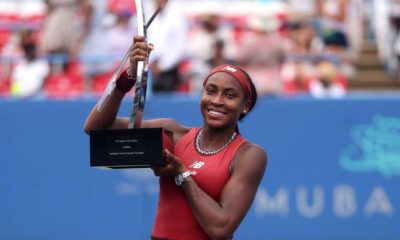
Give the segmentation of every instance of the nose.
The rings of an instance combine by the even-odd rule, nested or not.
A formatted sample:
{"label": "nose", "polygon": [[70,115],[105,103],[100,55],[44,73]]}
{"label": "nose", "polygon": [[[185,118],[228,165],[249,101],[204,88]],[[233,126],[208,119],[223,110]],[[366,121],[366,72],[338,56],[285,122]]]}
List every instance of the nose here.
{"label": "nose", "polygon": [[223,94],[221,93],[216,94],[211,100],[211,103],[215,105],[223,105],[224,100],[223,99]]}

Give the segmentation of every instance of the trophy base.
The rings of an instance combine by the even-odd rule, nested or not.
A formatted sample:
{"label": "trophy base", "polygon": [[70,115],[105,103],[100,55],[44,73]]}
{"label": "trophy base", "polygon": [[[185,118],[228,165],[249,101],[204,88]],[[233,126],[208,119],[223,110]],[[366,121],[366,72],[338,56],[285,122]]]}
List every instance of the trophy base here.
{"label": "trophy base", "polygon": [[96,130],[90,132],[90,167],[115,169],[130,168],[139,168],[160,167],[164,165],[163,154],[162,128],[144,128],[142,129],[130,129]]}

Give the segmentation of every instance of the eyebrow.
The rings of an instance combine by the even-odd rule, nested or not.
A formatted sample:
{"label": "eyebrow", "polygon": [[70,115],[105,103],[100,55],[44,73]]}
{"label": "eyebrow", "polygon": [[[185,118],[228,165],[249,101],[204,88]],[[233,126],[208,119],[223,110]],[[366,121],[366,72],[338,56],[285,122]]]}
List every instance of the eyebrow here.
{"label": "eyebrow", "polygon": [[[223,88],[223,91],[230,91],[241,92],[241,90],[237,88],[229,86],[225,88]],[[204,87],[205,90],[209,85],[211,87],[220,88],[217,84],[213,83],[210,83],[208,81]]]}

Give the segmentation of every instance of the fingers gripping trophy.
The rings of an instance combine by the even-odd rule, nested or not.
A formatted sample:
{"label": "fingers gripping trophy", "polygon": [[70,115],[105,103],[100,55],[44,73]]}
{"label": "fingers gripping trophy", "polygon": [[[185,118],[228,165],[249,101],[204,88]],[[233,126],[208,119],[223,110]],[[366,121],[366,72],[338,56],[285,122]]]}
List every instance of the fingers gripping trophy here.
{"label": "fingers gripping trophy", "polygon": [[[134,168],[157,167],[163,165],[163,155],[162,128],[141,128],[142,117],[145,105],[147,87],[148,71],[148,58],[138,61],[136,68],[131,66],[123,72],[122,70],[125,66],[128,59],[130,59],[130,54],[134,48],[133,44],[127,52],[112,77],[97,106],[97,111],[102,112],[110,100],[110,96],[116,88],[121,89],[126,92],[130,91],[131,86],[124,86],[133,83],[136,79],[134,95],[132,108],[129,120],[129,125],[128,129],[118,129],[94,130],[90,131],[90,162],[92,167],[117,169],[122,168]],[[147,30],[151,23],[167,2],[167,0],[156,10],[147,23],[145,17],[141,0],[135,0],[137,15],[138,36],[143,36],[147,41]],[[118,85],[118,79],[125,76],[127,84],[122,84]],[[131,71],[136,69],[136,78],[133,77]],[[151,49],[147,52],[150,53]]]}

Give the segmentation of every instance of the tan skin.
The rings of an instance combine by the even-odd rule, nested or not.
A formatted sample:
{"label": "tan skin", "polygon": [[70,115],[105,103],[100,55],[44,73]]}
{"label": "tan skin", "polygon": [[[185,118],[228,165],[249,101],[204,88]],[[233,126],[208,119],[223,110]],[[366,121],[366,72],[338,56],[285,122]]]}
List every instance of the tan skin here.
{"label": "tan skin", "polygon": [[[267,163],[267,156],[263,149],[252,143],[246,141],[237,151],[231,163],[230,169],[231,173],[230,178],[222,190],[220,200],[217,202],[201,189],[192,177],[188,177],[181,187],[196,219],[211,239],[229,239],[237,228],[253,202],[257,189],[262,179]],[[200,103],[200,107],[203,118],[203,133],[200,143],[201,149],[210,151],[218,149],[228,141],[234,130],[241,113],[248,111],[251,104],[246,98],[242,87],[233,77],[226,73],[214,73],[208,80],[203,90]],[[117,118],[117,113],[124,94],[116,89],[104,107],[102,112],[98,112],[95,106],[88,117],[84,127],[85,132],[96,129],[113,129],[128,128],[129,118]],[[142,128],[161,127],[170,132],[175,143],[190,130],[172,119],[155,119],[142,122]],[[161,168],[153,169],[156,176],[174,176],[187,170],[178,157],[165,150],[164,153],[166,166]],[[136,36],[134,40],[134,47],[130,56],[130,69],[135,73],[137,62],[148,58],[152,45],[145,43],[144,37]]]}

